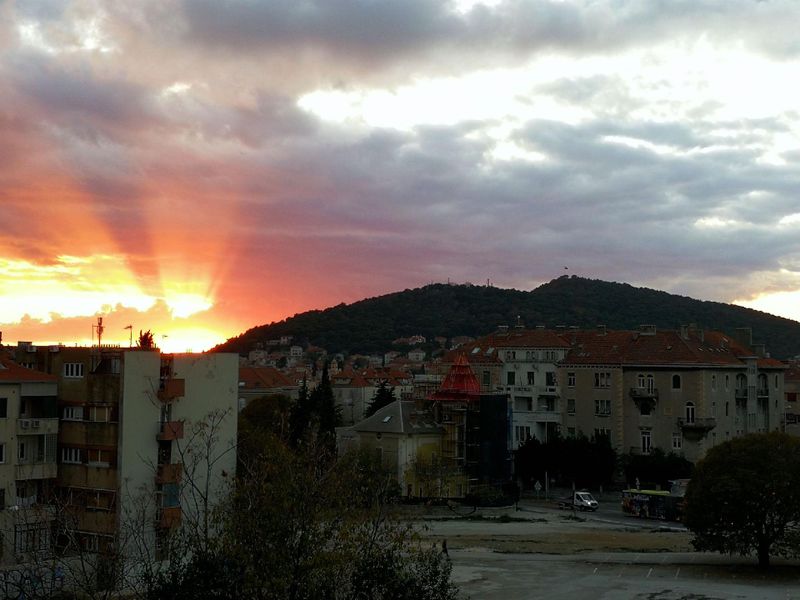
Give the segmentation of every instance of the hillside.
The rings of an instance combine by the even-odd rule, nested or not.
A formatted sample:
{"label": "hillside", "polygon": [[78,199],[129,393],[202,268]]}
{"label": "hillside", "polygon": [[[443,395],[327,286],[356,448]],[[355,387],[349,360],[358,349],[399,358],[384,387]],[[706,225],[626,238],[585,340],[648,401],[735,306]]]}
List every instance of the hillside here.
{"label": "hillside", "polygon": [[800,323],[739,306],[699,300],[655,290],[617,283],[563,276],[528,292],[482,286],[435,284],[320,310],[309,311],[276,323],[254,327],[212,350],[247,353],[256,343],[288,335],[335,352],[365,353],[385,351],[391,347],[391,340],[420,333],[430,339],[436,336],[452,337],[461,335],[478,336],[491,332],[502,324],[515,325],[518,316],[527,327],[564,325],[588,328],[601,324],[618,329],[635,328],[644,323],[672,329],[682,324],[694,323],[701,327],[732,333],[738,327],[752,327],[755,342],[765,343],[772,356],[784,358],[800,354]]}

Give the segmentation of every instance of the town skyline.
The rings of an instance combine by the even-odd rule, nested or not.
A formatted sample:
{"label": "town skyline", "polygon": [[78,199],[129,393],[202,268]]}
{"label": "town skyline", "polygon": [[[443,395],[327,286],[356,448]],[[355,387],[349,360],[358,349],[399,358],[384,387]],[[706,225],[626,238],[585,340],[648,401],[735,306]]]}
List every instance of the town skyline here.
{"label": "town skyline", "polygon": [[610,2],[470,1],[295,3],[140,2],[135,5],[81,1],[0,2],[0,223],[0,328],[6,341],[89,342],[95,316],[104,315],[108,342],[128,343],[127,326],[152,331],[165,349],[202,351],[251,327],[298,313],[446,280],[530,290],[565,273],[657,289],[701,299],[739,304],[800,320],[800,208],[797,201],[800,134],[797,44],[792,26],[800,10],[793,2],[707,1],[663,5]]}

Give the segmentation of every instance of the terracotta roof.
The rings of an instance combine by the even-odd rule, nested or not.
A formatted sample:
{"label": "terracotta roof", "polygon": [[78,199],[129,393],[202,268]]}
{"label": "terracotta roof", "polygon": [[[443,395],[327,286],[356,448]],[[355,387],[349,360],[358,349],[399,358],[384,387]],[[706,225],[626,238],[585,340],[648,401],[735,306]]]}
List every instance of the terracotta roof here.
{"label": "terracotta roof", "polygon": [[0,356],[0,382],[14,383],[19,382],[55,382],[58,380],[57,376],[26,368],[13,361],[8,358]]}
{"label": "terracotta roof", "polygon": [[244,383],[243,389],[263,389],[285,387],[294,385],[291,379],[273,367],[240,367],[239,372],[239,381]]}
{"label": "terracotta roof", "polygon": [[[562,365],[600,364],[626,366],[656,366],[661,365],[723,367],[744,367],[744,357],[754,356],[754,351],[721,332],[689,330],[684,336],[679,331],[663,330],[650,333],[611,330],[606,332],[596,331],[573,331],[565,334],[573,345]],[[768,358],[760,358],[757,363],[764,368],[782,368],[780,361]]]}

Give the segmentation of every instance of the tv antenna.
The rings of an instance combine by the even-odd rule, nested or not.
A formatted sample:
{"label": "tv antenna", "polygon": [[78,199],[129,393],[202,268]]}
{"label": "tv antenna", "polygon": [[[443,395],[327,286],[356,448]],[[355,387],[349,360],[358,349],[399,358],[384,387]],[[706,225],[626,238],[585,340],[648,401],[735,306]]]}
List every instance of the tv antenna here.
{"label": "tv antenna", "polygon": [[98,343],[97,344],[99,348],[101,345],[102,335],[104,330],[103,321],[103,316],[99,316],[97,319],[97,324],[93,325],[93,335],[96,330]]}

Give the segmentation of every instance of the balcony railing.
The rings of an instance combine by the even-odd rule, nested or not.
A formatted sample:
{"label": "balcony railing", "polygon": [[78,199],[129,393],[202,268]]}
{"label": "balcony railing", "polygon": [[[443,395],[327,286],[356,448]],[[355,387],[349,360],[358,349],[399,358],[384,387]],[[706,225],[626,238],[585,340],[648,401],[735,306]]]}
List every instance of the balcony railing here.
{"label": "balcony railing", "polygon": [[170,464],[164,464],[158,465],[156,473],[156,484],[175,483],[179,483],[181,479],[183,470],[183,465],[180,463],[174,463]]}
{"label": "balcony railing", "polygon": [[185,379],[169,378],[160,380],[159,389],[157,395],[162,402],[169,402],[185,395]]}
{"label": "balcony railing", "polygon": [[678,418],[677,421],[678,426],[685,432],[689,431],[694,432],[705,433],[716,427],[716,419],[713,417],[704,417],[702,418],[696,418],[692,420],[688,420],[684,418]]}
{"label": "balcony railing", "polygon": [[630,395],[632,399],[658,399],[659,395],[658,388],[647,388],[631,387],[630,390]]}
{"label": "balcony railing", "polygon": [[17,428],[17,435],[33,435],[54,434],[58,433],[58,429],[59,422],[58,418],[21,418],[17,420],[16,430]]}
{"label": "balcony railing", "polygon": [[181,506],[176,507],[163,507],[159,509],[157,516],[158,525],[162,528],[171,528],[180,526],[182,518]]}
{"label": "balcony railing", "polygon": [[159,431],[156,438],[160,441],[169,441],[183,439],[184,435],[184,425],[183,421],[169,421],[160,423]]}
{"label": "balcony railing", "polygon": [[19,464],[15,466],[15,476],[17,480],[55,479],[57,475],[57,465],[54,460],[53,462],[35,462]]}

